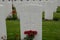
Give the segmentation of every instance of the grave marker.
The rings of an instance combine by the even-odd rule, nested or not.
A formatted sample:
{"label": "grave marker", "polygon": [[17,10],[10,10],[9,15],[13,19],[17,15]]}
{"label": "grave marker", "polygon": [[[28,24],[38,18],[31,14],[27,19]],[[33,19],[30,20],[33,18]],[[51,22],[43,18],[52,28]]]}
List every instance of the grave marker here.
{"label": "grave marker", "polygon": [[[16,3],[16,2],[14,2],[14,5],[16,7],[17,13],[19,16],[20,17],[21,40],[24,39],[25,36],[27,36],[24,34],[24,31],[33,30],[33,31],[37,31],[39,33],[36,36],[34,40],[42,40],[42,5],[39,5],[39,4],[35,4],[31,2],[30,3],[27,2],[27,3],[24,2]],[[28,3],[28,4],[27,3]]]}
{"label": "grave marker", "polygon": [[[3,0],[5,1],[1,0],[0,1],[0,40],[4,40],[5,39],[6,40],[7,39],[7,35],[6,22],[6,18],[7,16],[10,12],[11,10],[12,12],[11,8],[12,10],[11,6],[11,2],[9,5],[8,0]],[[7,4],[8,4],[8,5],[7,6]]]}
{"label": "grave marker", "polygon": [[59,2],[57,2],[59,7],[60,5],[60,0],[56,0]]}
{"label": "grave marker", "polygon": [[53,12],[56,11],[57,5],[57,0],[48,0],[47,2],[46,0],[45,7],[45,19],[52,20],[53,20]]}
{"label": "grave marker", "polygon": [[[5,16],[4,14],[6,13],[5,10],[5,5],[4,4],[6,3],[1,0],[0,1],[0,40],[3,40],[4,36],[5,37],[7,37],[6,28]],[[7,38],[5,38],[5,39],[6,39]]]}

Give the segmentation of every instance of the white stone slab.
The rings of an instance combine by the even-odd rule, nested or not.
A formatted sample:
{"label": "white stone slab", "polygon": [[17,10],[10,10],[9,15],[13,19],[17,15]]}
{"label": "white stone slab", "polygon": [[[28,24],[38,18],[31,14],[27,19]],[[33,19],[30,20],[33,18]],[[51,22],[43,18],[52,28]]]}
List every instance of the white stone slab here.
{"label": "white stone slab", "polygon": [[45,13],[45,19],[49,20],[53,20],[53,11],[49,10],[46,10]]}
{"label": "white stone slab", "polygon": [[6,36],[7,37],[6,25],[5,19],[5,15],[4,14],[6,13],[5,9],[6,11],[5,7],[6,6],[1,3],[0,5],[0,40],[4,40],[1,38],[2,37]]}
{"label": "white stone slab", "polygon": [[57,2],[59,7],[60,5],[60,0],[56,0],[59,2]]}
{"label": "white stone slab", "polygon": [[45,5],[45,19],[52,20],[53,20],[53,12],[56,11],[57,5],[57,1],[51,0],[50,2],[50,0],[46,2]]}
{"label": "white stone slab", "polygon": [[8,15],[8,14],[12,12],[12,3],[10,3],[6,0],[3,1],[1,0],[0,1],[0,40],[4,40],[2,39],[1,38],[1,37],[5,38],[5,35],[7,40],[7,33],[6,24],[6,20],[5,20]]}
{"label": "white stone slab", "polygon": [[25,37],[24,32],[24,31],[29,30],[33,30],[38,31],[38,34],[37,34],[35,39],[33,40],[42,40],[42,5],[37,4],[39,5],[35,4],[27,4],[21,3],[23,4],[19,3],[16,3],[14,4],[17,10],[17,13],[20,18],[20,25],[21,29],[20,27],[21,31],[21,39],[23,39]]}

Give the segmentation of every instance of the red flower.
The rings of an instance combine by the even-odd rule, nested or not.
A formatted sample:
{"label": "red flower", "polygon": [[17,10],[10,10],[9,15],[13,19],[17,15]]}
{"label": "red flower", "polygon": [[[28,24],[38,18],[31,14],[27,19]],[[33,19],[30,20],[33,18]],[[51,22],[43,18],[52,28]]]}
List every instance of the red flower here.
{"label": "red flower", "polygon": [[30,31],[25,31],[24,34],[27,34],[29,36],[33,35],[33,36],[37,35],[37,31],[36,31],[28,30]]}
{"label": "red flower", "polygon": [[28,30],[30,31],[25,31],[24,34],[28,34],[32,32],[32,30]]}
{"label": "red flower", "polygon": [[27,35],[29,36],[33,35],[33,31],[31,30],[29,30]]}
{"label": "red flower", "polygon": [[33,34],[36,35],[37,35],[37,31],[33,31]]}
{"label": "red flower", "polygon": [[24,34],[27,34],[29,32],[25,31]]}

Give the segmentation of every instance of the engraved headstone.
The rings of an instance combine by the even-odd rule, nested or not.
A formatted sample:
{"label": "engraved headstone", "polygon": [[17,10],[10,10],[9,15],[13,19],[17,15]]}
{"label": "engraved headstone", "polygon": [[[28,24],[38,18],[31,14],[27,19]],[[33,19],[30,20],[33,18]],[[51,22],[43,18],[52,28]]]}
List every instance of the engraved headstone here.
{"label": "engraved headstone", "polygon": [[24,30],[25,31],[31,30],[36,31],[38,32],[35,38],[33,39],[36,40],[42,40],[42,5],[36,4],[35,4],[31,2],[28,4],[27,3],[29,2],[25,3],[24,2],[16,3],[14,1],[14,5],[16,8],[18,16],[19,14],[20,19],[20,23],[21,35],[21,40],[25,38],[23,37],[27,36],[24,34]]}

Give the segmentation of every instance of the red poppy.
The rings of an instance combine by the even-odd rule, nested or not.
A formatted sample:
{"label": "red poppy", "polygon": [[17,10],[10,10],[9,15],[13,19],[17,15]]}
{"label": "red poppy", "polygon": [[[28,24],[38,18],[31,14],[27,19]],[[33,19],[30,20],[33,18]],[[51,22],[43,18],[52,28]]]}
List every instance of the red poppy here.
{"label": "red poppy", "polygon": [[28,34],[27,30],[26,32],[25,30],[24,34]]}
{"label": "red poppy", "polygon": [[37,35],[37,31],[33,31],[33,34],[36,35]]}
{"label": "red poppy", "polygon": [[33,35],[33,36],[37,34],[37,31],[36,31],[28,30],[30,31],[25,31],[24,34],[27,34],[29,36]]}

